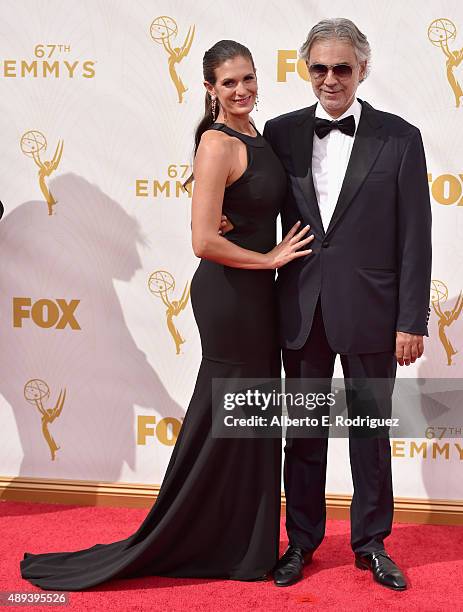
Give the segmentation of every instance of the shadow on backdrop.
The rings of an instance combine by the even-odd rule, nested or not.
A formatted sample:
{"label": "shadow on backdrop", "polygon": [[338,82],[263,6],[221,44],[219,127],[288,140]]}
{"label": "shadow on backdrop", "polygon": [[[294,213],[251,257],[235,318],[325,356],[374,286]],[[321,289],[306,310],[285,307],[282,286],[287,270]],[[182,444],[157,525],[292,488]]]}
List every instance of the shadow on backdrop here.
{"label": "shadow on backdrop", "polygon": [[[73,174],[65,174],[52,181],[51,186],[58,202],[54,215],[49,218],[45,202],[31,201],[20,205],[4,217],[0,225],[0,242],[3,254],[0,263],[0,393],[13,410],[23,453],[19,476],[42,477],[117,482],[125,465],[134,471],[136,452],[136,406],[151,409],[164,416],[182,418],[185,412],[170,396],[144,354],[137,346],[128,328],[113,283],[114,279],[129,282],[142,265],[136,247],[145,244],[139,223],[126,213],[121,205],[83,178]],[[80,300],[73,314],[81,330],[73,328],[68,324],[62,329],[40,327],[30,318],[21,318],[21,327],[13,327],[13,297],[30,298],[32,305],[39,300]],[[44,320],[52,319],[55,306],[49,305],[37,310]],[[25,391],[25,385],[29,380],[42,381],[33,383]],[[33,400],[35,392],[43,396],[40,401]],[[59,446],[52,461],[53,445]]]}

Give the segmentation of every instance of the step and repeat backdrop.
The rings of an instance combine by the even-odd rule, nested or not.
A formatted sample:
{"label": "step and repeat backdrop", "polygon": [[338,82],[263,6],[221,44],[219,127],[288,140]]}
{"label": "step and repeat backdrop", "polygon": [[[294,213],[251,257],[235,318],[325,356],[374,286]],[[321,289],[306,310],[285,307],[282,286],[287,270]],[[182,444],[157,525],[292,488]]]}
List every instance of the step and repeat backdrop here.
{"label": "step and repeat backdrop", "polygon": [[[421,129],[427,155],[433,218],[434,253],[430,333],[423,360],[398,372],[401,377],[463,378],[463,9],[460,2],[351,0],[277,2],[270,0],[201,1],[113,0],[0,0],[0,198],[5,210],[0,226],[0,472],[1,476],[160,484],[193,389],[200,358],[200,343],[190,304],[190,282],[198,262],[191,250],[190,221],[191,193],[182,186],[191,171],[194,128],[203,113],[202,56],[219,39],[230,38],[246,44],[253,53],[259,81],[259,107],[253,118],[261,130],[266,119],[315,102],[304,64],[298,60],[298,50],[312,25],[324,17],[350,17],[368,37],[372,47],[371,73],[357,93],[375,107],[400,115]],[[463,499],[463,438],[443,430],[393,441],[395,492],[400,496],[436,499]],[[332,440],[327,490],[332,493],[351,492],[347,440]],[[440,426],[446,428],[445,409]]]}

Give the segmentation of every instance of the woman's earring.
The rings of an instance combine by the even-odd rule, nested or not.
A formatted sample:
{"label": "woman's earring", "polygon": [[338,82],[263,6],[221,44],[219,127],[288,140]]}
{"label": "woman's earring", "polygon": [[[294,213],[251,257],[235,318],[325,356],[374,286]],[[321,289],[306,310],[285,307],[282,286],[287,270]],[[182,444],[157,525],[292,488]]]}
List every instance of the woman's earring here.
{"label": "woman's earring", "polygon": [[256,92],[255,101],[254,108],[257,113],[258,111],[258,95]]}
{"label": "woman's earring", "polygon": [[211,96],[211,110],[212,118],[215,122],[216,112],[216,107],[217,103],[216,102],[216,98]]}

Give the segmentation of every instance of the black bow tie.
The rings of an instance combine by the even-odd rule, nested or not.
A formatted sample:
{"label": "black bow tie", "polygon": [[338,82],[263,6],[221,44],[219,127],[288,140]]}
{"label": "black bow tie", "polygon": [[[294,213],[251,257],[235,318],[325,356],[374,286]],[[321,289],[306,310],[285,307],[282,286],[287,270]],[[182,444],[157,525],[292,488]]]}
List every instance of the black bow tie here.
{"label": "black bow tie", "polygon": [[339,129],[343,133],[350,136],[354,136],[355,132],[355,120],[353,115],[351,115],[339,121],[335,120],[331,121],[323,119],[316,117],[314,127],[316,135],[321,139],[325,137],[331,130],[335,129]]}

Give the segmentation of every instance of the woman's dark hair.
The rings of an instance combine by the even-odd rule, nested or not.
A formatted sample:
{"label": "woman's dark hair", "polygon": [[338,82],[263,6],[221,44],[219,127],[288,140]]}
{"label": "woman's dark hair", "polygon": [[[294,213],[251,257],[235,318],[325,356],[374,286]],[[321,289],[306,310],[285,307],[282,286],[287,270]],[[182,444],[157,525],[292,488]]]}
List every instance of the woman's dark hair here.
{"label": "woman's dark hair", "polygon": [[[214,85],[216,81],[215,71],[223,62],[240,56],[250,60],[254,69],[254,63],[251,53],[247,47],[233,40],[220,40],[204,54],[203,63],[203,72],[204,80]],[[216,117],[213,118],[211,108],[211,98],[208,92],[206,92],[205,99],[205,112],[204,116],[198,125],[195,134],[195,139],[194,154],[196,154],[202,134],[214,123]],[[218,99],[216,99],[216,116],[220,109],[220,104]]]}

